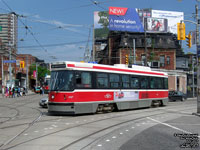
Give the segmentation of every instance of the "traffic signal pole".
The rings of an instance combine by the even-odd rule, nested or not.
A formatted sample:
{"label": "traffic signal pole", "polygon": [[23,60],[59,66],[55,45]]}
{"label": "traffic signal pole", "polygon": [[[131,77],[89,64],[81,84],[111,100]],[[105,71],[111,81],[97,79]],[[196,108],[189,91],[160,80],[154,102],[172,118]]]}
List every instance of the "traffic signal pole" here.
{"label": "traffic signal pole", "polygon": [[196,22],[189,20],[183,20],[180,22],[185,21],[183,22],[188,22],[192,23],[196,25],[196,55],[197,71],[197,113],[199,116],[200,112],[200,52],[199,37],[199,24],[198,9],[198,5],[195,5],[195,16]]}
{"label": "traffic signal pole", "polygon": [[200,111],[200,65],[199,60],[200,56],[199,58],[198,53],[199,49],[198,51],[199,43],[199,28],[198,19],[199,21],[198,14],[198,5],[195,5],[196,19],[196,49],[197,57],[196,55],[197,59],[196,58],[197,62],[197,68],[198,66],[197,71],[197,112],[199,115]]}

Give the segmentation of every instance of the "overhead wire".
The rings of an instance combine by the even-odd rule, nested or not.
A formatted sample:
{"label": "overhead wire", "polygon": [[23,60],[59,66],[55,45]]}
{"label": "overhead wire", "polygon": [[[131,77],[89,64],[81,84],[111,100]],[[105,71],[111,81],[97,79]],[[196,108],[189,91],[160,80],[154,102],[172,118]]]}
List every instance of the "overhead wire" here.
{"label": "overhead wire", "polygon": [[[27,25],[18,17],[19,21],[23,24],[25,28],[32,36],[36,42],[44,51],[48,53],[47,51],[40,43],[34,35],[33,33]],[[4,3],[5,6],[6,4],[6,8],[7,6],[9,10],[15,14],[17,15],[15,16],[18,16],[9,6],[4,0],[0,0]]]}

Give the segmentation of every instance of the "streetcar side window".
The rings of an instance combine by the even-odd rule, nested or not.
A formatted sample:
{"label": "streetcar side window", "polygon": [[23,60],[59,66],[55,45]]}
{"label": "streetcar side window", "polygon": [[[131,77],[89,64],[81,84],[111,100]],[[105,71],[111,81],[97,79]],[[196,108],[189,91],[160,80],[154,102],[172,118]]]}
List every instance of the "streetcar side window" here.
{"label": "streetcar side window", "polygon": [[91,79],[91,73],[87,72],[77,72],[76,75],[76,84],[77,88],[91,88],[92,87],[91,84],[92,86]]}
{"label": "streetcar side window", "polygon": [[97,73],[97,88],[108,88],[108,74],[102,73]]}
{"label": "streetcar side window", "polygon": [[131,82],[131,88],[134,89],[139,89],[140,88],[139,83],[139,78],[134,76],[131,76],[130,80],[131,80],[130,84]]}
{"label": "streetcar side window", "polygon": [[119,88],[120,86],[120,78],[118,74],[110,74],[109,76],[110,88]]}
{"label": "streetcar side window", "polygon": [[149,88],[149,84],[148,77],[141,77],[140,80],[140,85],[141,89],[148,89]]}
{"label": "streetcar side window", "polygon": [[168,89],[168,79],[166,78],[164,78],[164,89]]}
{"label": "streetcar side window", "polygon": [[129,88],[130,88],[130,82],[129,75],[123,75],[121,76],[122,80],[122,88],[126,88],[124,89]]}
{"label": "streetcar side window", "polygon": [[164,87],[163,82],[163,78],[153,77],[151,77],[150,80],[150,88],[153,89],[163,89]]}
{"label": "streetcar side window", "polygon": [[156,80],[157,89],[163,89],[164,85],[163,87],[163,82],[162,78],[155,78]]}
{"label": "streetcar side window", "polygon": [[151,77],[150,80],[150,89],[156,89],[156,83],[155,85],[156,81],[155,83],[155,77]]}

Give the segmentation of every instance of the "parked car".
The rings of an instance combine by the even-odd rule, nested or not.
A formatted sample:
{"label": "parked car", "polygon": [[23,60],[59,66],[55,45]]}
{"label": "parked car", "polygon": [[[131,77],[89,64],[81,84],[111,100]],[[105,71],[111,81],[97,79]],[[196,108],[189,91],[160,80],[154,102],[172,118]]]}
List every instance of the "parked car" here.
{"label": "parked car", "polygon": [[173,101],[180,100],[182,101],[187,99],[187,95],[180,91],[169,91],[169,97],[168,95],[169,101]]}
{"label": "parked car", "polygon": [[48,105],[48,97],[43,97],[45,98],[40,99],[39,104],[41,107],[46,108],[48,107],[47,103]]}

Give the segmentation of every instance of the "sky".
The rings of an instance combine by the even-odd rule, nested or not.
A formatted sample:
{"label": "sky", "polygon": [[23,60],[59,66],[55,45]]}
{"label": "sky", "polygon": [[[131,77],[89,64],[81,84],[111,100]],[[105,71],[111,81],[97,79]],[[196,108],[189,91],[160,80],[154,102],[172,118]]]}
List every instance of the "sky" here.
{"label": "sky", "polygon": [[[61,61],[82,61],[84,58],[84,53],[88,44],[91,51],[92,45],[93,32],[92,27],[94,20],[94,11],[103,11],[107,10],[111,6],[116,7],[139,8],[141,9],[146,8],[151,8],[156,10],[175,11],[184,12],[184,19],[194,21],[195,5],[198,5],[200,8],[200,2],[197,2],[197,0],[95,0],[97,1],[91,0],[0,0],[0,13],[7,13],[14,12],[20,16],[18,22],[18,54],[30,54],[48,62]],[[191,52],[196,53],[195,45],[189,50],[184,41],[182,47],[186,53]],[[186,23],[186,35],[191,31],[195,30],[195,25],[190,23]]]}

